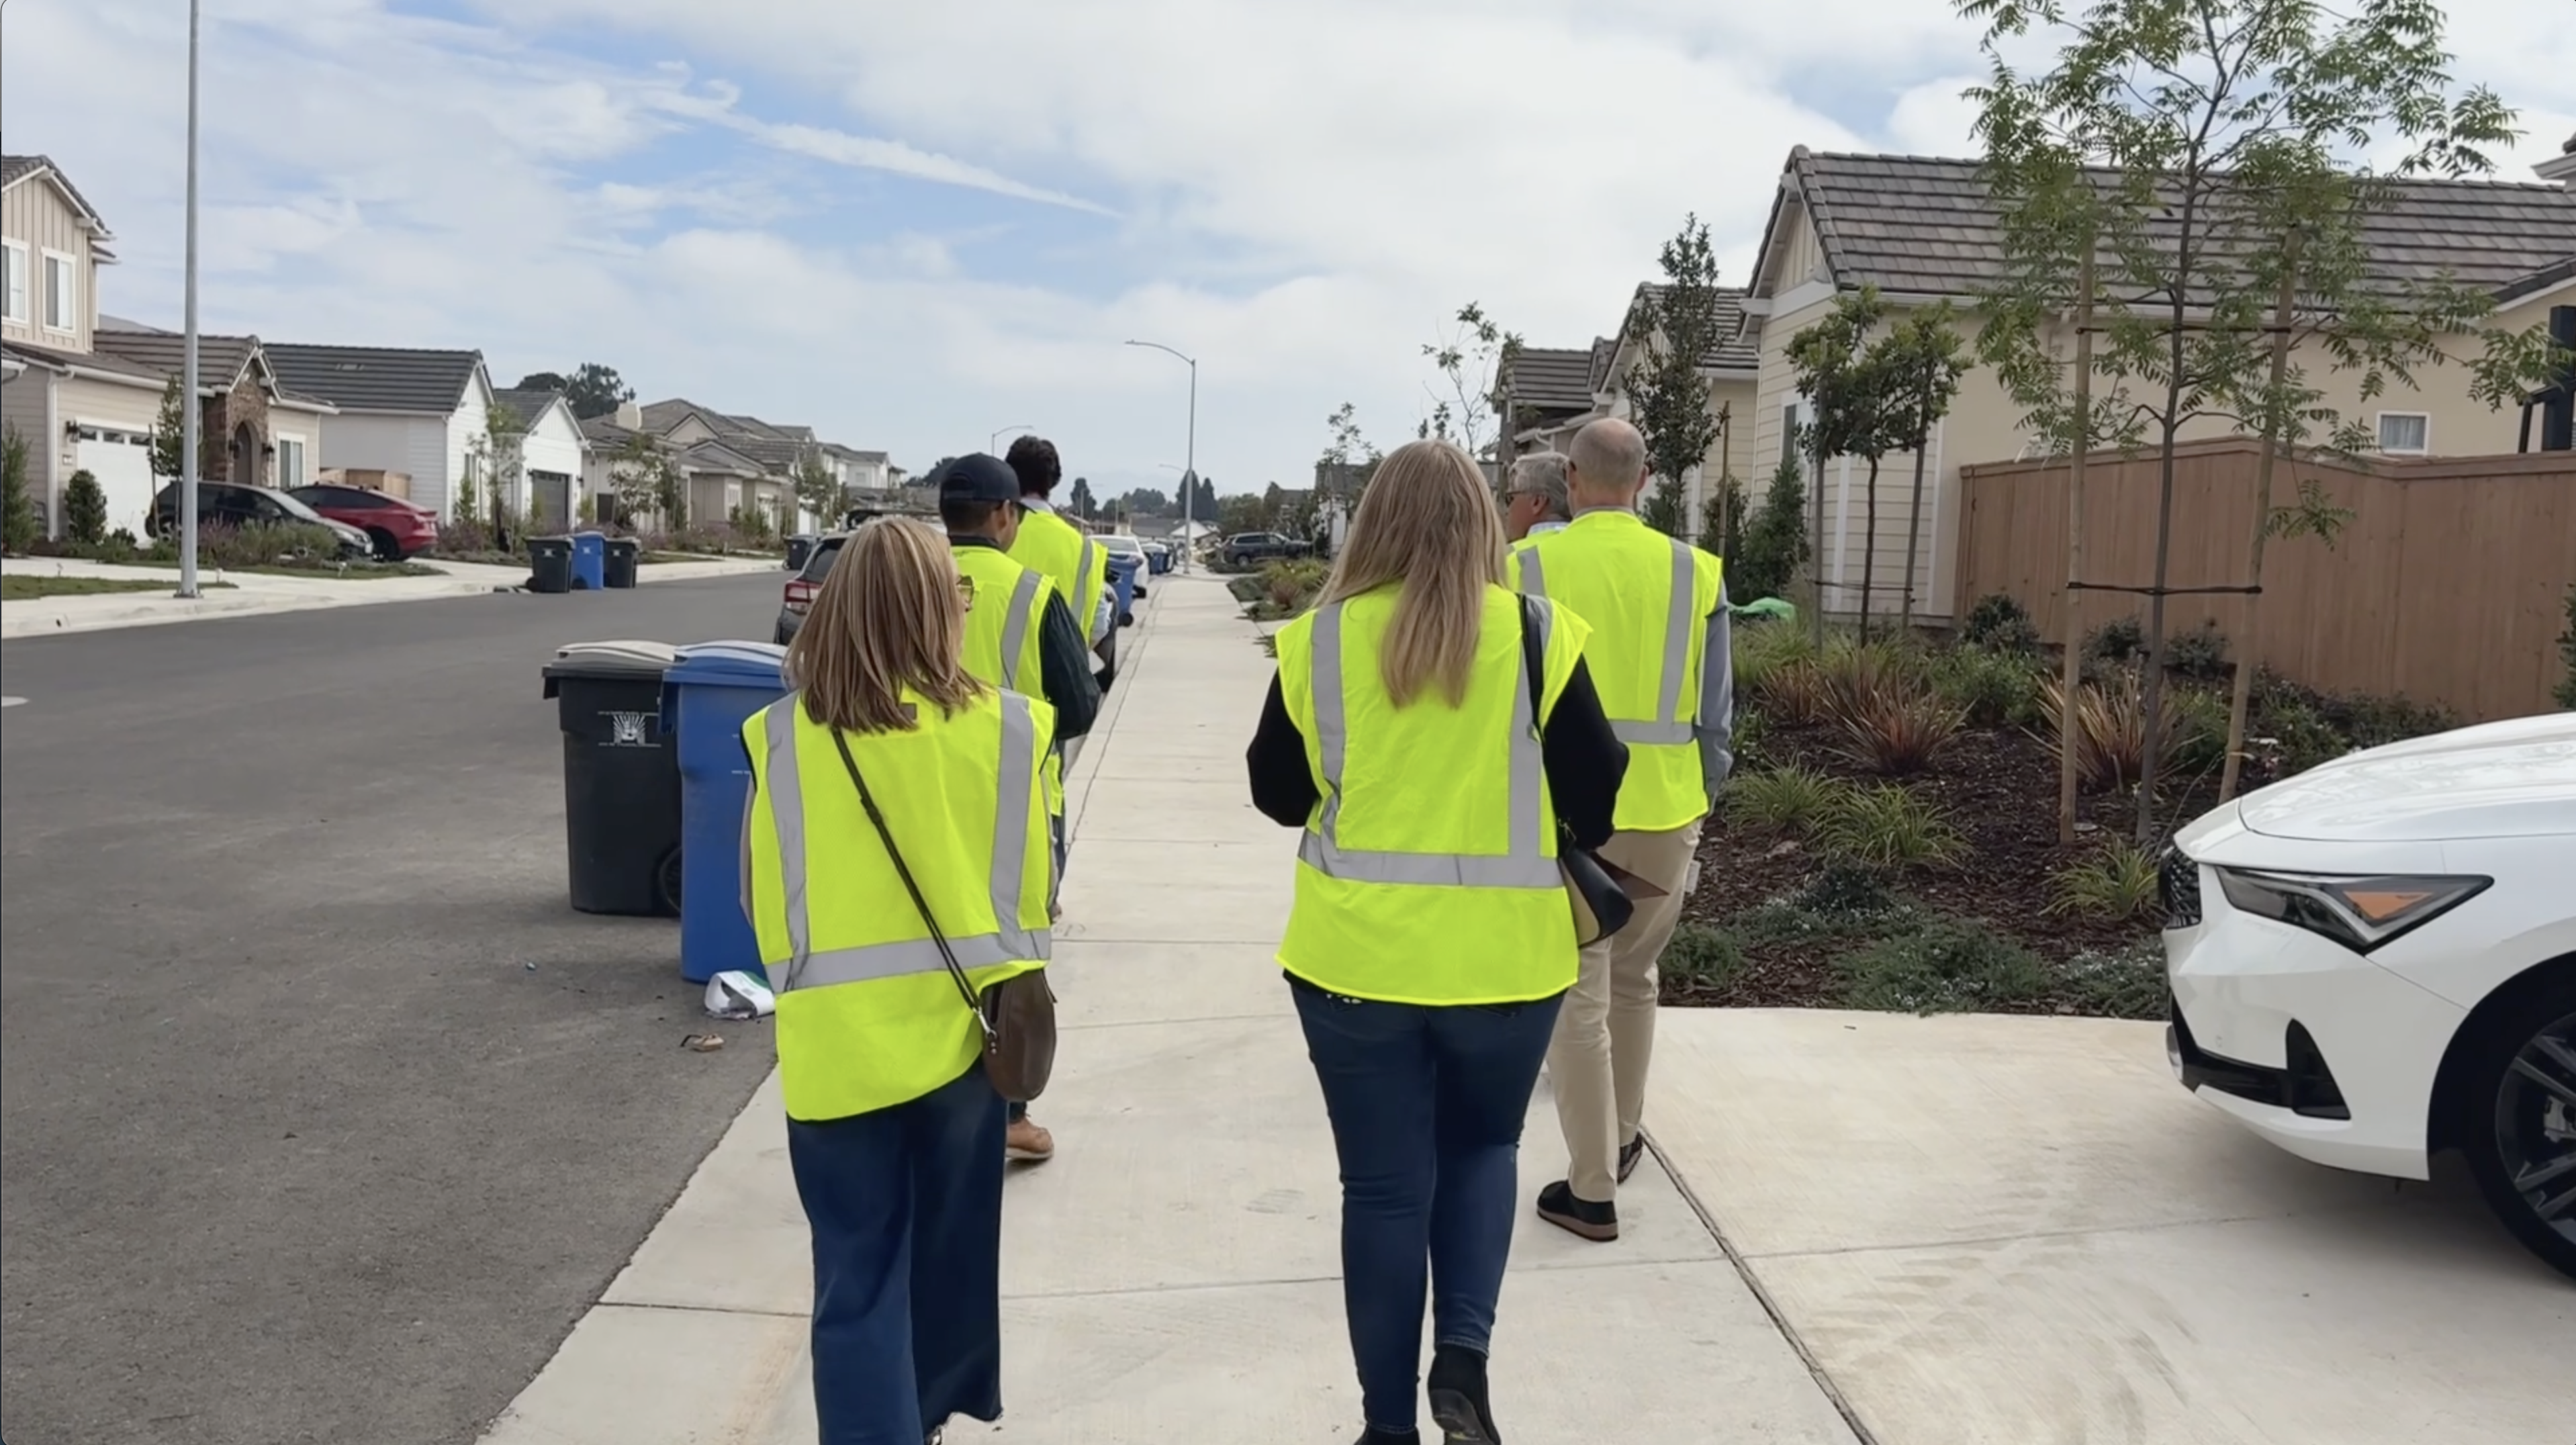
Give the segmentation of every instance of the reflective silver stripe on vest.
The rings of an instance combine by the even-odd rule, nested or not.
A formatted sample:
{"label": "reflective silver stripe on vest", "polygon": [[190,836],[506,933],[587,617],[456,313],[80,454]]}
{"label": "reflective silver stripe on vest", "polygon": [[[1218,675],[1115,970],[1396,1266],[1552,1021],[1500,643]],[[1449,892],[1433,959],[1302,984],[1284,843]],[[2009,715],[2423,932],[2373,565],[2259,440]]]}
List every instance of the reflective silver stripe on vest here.
{"label": "reflective silver stripe on vest", "polygon": [[1015,586],[1006,615],[1002,639],[1001,677],[1003,687],[1013,691],[1025,691],[1018,674],[1029,629],[1043,579],[1037,571],[1024,569]]}
{"label": "reflective silver stripe on vest", "polygon": [[[791,694],[763,712],[767,750],[766,787],[777,837],[790,959],[768,969],[775,992],[944,971],[946,964],[928,938],[815,952],[812,947],[807,897],[808,856],[801,781],[795,738],[801,695]],[[1028,819],[1037,783],[1036,731],[1029,699],[1007,691],[1001,695],[1002,728],[990,894],[998,931],[949,939],[959,963],[968,969],[1050,957],[1051,930],[1024,930],[1019,923],[1030,834]]]}
{"label": "reflective silver stripe on vest", "polygon": [[[1504,888],[1560,888],[1558,863],[1543,852],[1543,752],[1531,706],[1525,653],[1515,667],[1507,807],[1511,831],[1508,855],[1471,855],[1342,849],[1337,834],[1348,739],[1342,674],[1341,603],[1316,609],[1311,634],[1311,691],[1325,786],[1324,805],[1316,827],[1301,836],[1300,860],[1331,878],[1371,883]],[[1542,643],[1553,614],[1541,607]]]}
{"label": "reflective silver stripe on vest", "polygon": [[1689,642],[1694,633],[1692,611],[1695,574],[1692,548],[1677,540],[1672,541],[1671,593],[1662,666],[1658,721],[1667,731],[1679,726],[1679,737],[1661,736],[1631,739],[1621,733],[1623,740],[1651,742],[1690,742],[1689,720],[1682,716],[1683,678],[1687,662]]}
{"label": "reflective silver stripe on vest", "polygon": [[1669,723],[1625,720],[1611,720],[1612,733],[1623,743],[1650,745],[1667,745],[1690,744],[1694,739],[1694,725],[1687,721]]}
{"label": "reflective silver stripe on vest", "polygon": [[[1099,575],[1094,566],[1095,545],[1088,534],[1081,534],[1082,538],[1074,598],[1070,599],[1072,605],[1080,606],[1083,594]],[[1090,625],[1087,617],[1082,621],[1085,629]],[[1106,591],[1106,578],[1101,578],[1102,582]]]}
{"label": "reflective silver stripe on vest", "polygon": [[1519,553],[1522,582],[1521,590],[1524,595],[1542,597],[1546,596],[1542,562],[1537,547],[1528,547]]}

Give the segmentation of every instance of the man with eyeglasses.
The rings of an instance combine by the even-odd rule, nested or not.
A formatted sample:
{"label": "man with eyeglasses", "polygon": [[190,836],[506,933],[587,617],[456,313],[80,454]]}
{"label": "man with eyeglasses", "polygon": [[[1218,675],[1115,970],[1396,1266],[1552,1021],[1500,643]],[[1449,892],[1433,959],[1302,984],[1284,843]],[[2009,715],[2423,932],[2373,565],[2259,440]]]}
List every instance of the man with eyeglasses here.
{"label": "man with eyeglasses", "polygon": [[[1052,579],[1008,555],[1020,532],[1024,510],[1020,478],[1004,461],[982,453],[956,458],[937,474],[941,514],[968,597],[964,665],[968,672],[987,684],[1045,699],[1055,710],[1057,749],[1048,759],[1046,785],[1059,881],[1065,857],[1061,763],[1061,743],[1085,735],[1095,720],[1101,700],[1083,631]],[[1051,1134],[1027,1118],[1025,1104],[1011,1104],[1006,1145],[1009,1159],[1036,1164],[1052,1157]]]}
{"label": "man with eyeglasses", "polygon": [[1563,530],[1573,520],[1568,490],[1566,457],[1552,451],[1521,457],[1511,465],[1505,519],[1506,535],[1516,544],[1531,537]]}

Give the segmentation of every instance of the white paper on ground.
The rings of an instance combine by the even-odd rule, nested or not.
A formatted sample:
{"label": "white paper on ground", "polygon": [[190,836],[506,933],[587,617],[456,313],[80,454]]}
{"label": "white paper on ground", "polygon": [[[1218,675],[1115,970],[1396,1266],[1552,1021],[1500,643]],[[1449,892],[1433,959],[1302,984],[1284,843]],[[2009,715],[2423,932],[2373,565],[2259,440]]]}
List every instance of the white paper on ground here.
{"label": "white paper on ground", "polygon": [[705,1011],[715,1017],[741,1020],[770,1015],[776,1010],[775,998],[767,984],[745,971],[725,971],[709,979],[704,1000]]}

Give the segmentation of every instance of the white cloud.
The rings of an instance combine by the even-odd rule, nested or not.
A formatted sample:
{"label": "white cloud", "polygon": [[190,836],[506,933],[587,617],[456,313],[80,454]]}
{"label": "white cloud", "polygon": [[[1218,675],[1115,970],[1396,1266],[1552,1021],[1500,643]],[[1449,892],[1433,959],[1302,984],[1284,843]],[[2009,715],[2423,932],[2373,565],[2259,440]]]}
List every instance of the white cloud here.
{"label": "white cloud", "polygon": [[[1149,337],[1200,356],[1200,463],[1228,487],[1294,481],[1322,445],[1324,414],[1347,398],[1381,440],[1406,434],[1425,407],[1419,349],[1471,298],[1537,345],[1579,345],[1608,328],[1686,210],[1710,222],[1731,281],[1743,279],[1789,146],[1959,152],[1967,145],[1963,79],[1981,71],[1973,30],[1937,0],[1814,0],[1771,8],[1674,0],[1132,0],[1110,4],[832,5],[783,0],[481,0],[483,25],[388,14],[385,0],[227,0],[207,29],[207,322],[300,339],[482,346],[502,376],[604,359],[644,389],[804,423],[918,465],[1011,423],[1037,423],[1104,489],[1168,484],[1186,433],[1182,366],[1119,343]],[[117,226],[127,262],[106,281],[113,310],[151,320],[176,316],[184,34],[158,0],[18,1],[9,8],[5,94],[12,149],[50,149]],[[2576,66],[2576,27],[2535,28],[2520,0],[2454,0],[2459,70],[2527,104],[2561,97]],[[2537,111],[2511,171],[2551,153],[2576,119]],[[920,196],[919,181],[951,188],[963,206],[885,215],[877,198]],[[863,214],[864,233],[825,232],[823,214]]]}

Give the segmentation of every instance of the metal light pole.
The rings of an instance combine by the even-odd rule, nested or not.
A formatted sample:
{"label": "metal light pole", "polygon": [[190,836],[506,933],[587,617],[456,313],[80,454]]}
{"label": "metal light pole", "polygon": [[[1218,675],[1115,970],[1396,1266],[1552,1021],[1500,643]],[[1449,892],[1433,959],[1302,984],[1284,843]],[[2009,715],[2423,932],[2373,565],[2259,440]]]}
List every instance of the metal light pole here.
{"label": "metal light pole", "polygon": [[1185,453],[1186,465],[1183,476],[1183,517],[1181,554],[1177,566],[1182,573],[1187,574],[1194,542],[1193,531],[1194,494],[1197,483],[1194,458],[1195,436],[1195,400],[1198,363],[1195,359],[1172,347],[1157,342],[1129,340],[1124,345],[1160,350],[1182,360],[1189,366],[1190,376],[1187,449]]}
{"label": "metal light pole", "polygon": [[198,477],[201,442],[201,409],[199,400],[198,243],[198,175],[200,0],[190,0],[185,222],[184,339],[182,381],[182,455],[178,517],[181,578],[177,595],[185,600],[200,596],[198,569]]}
{"label": "metal light pole", "polygon": [[1015,424],[995,431],[991,434],[988,443],[988,453],[998,454],[998,442],[1001,435],[1031,431],[1035,428],[1030,424]]}

